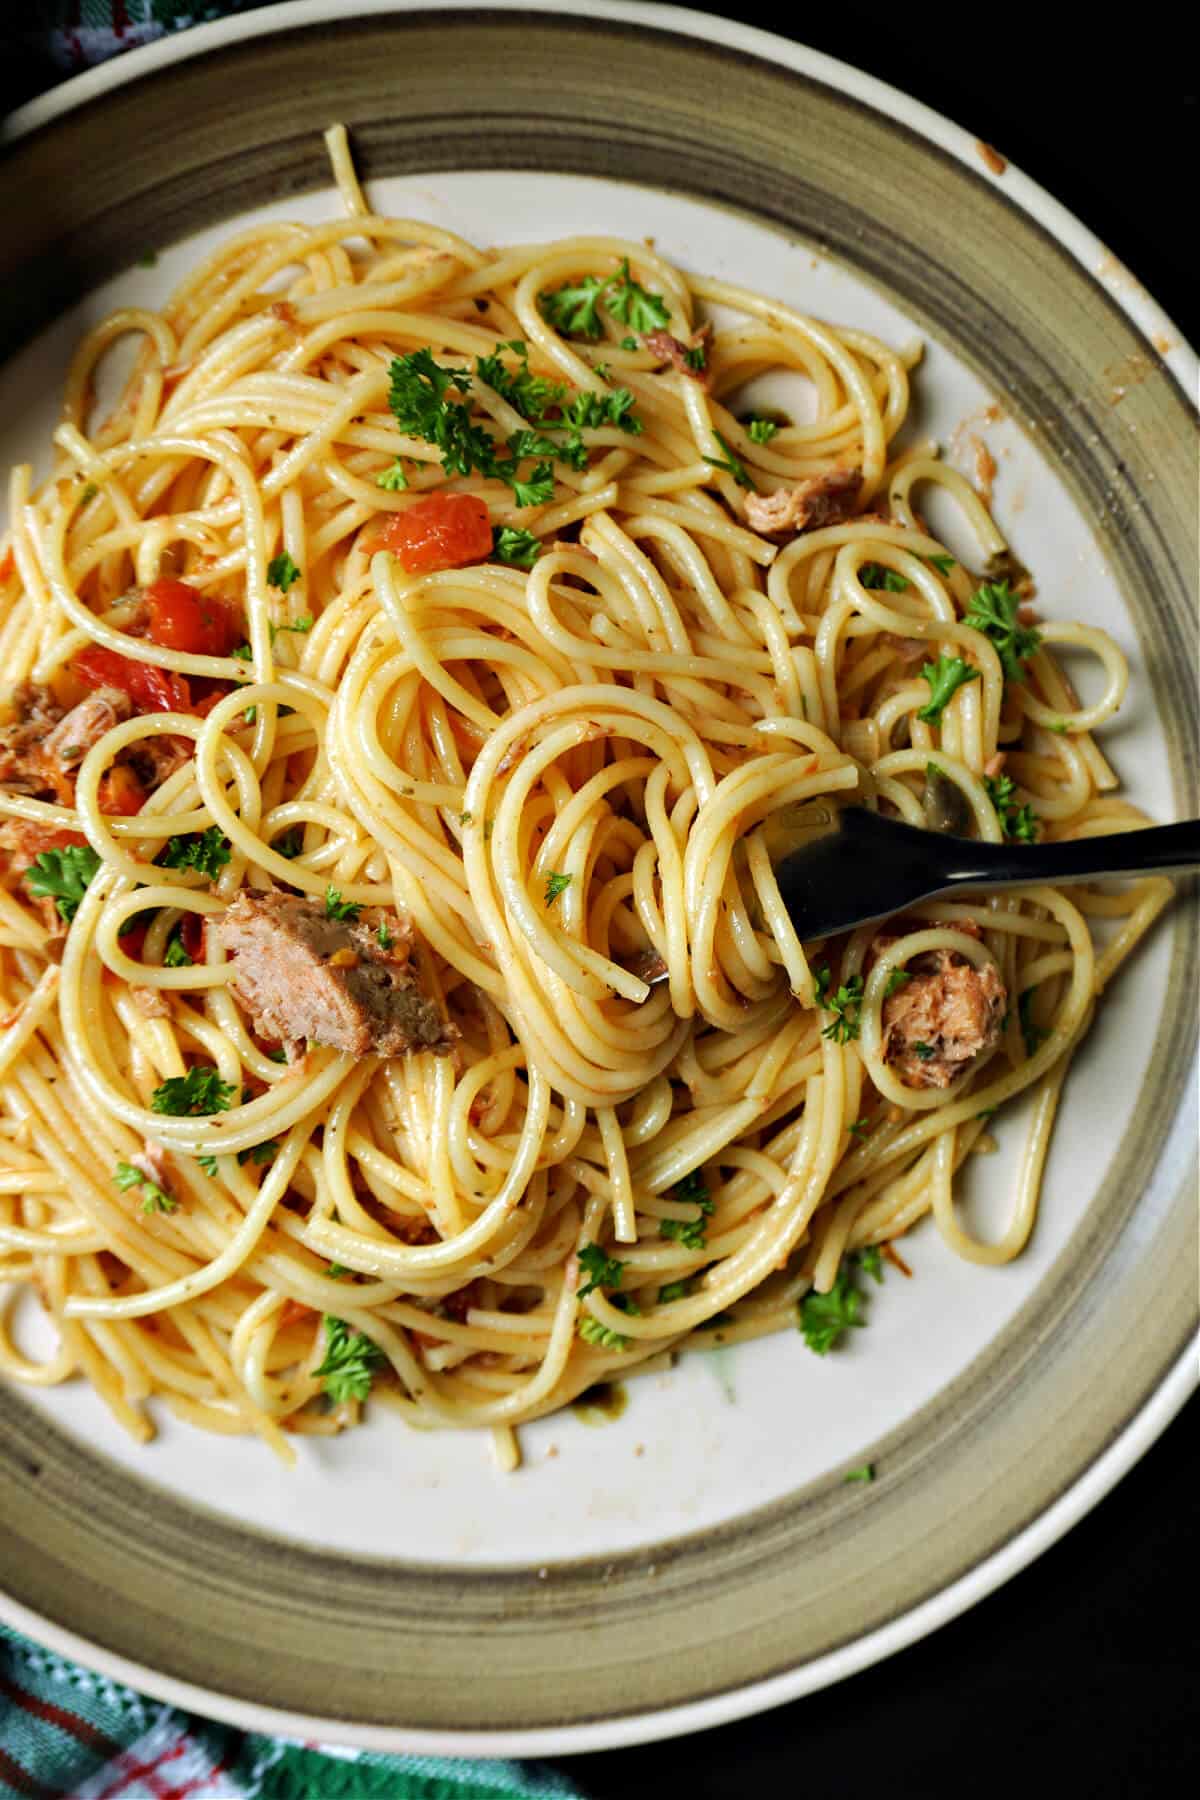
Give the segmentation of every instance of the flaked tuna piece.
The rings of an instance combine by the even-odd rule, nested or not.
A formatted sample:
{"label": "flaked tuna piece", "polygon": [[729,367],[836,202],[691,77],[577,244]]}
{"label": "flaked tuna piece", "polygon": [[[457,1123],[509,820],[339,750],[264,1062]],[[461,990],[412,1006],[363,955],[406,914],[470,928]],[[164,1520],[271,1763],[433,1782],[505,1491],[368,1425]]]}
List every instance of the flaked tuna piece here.
{"label": "flaked tuna piece", "polygon": [[1006,989],[994,963],[978,968],[954,951],[940,950],[915,958],[908,968],[909,980],[885,1000],[882,1011],[883,1055],[903,1083],[913,1088],[948,1087],[979,1055],[996,1045],[1008,1003]]}
{"label": "flaked tuna piece", "polygon": [[235,958],[230,985],[260,1038],[279,1041],[293,1050],[307,1040],[356,1056],[393,1056],[417,1049],[448,1054],[458,1033],[421,991],[410,964],[414,928],[406,915],[376,914],[353,921],[329,916],[318,901],[284,894],[255,895],[242,891],[213,928],[221,945]]}
{"label": "flaked tuna piece", "polygon": [[65,771],[78,765],[90,749],[112,728],[130,717],[132,709],[131,701],[125,693],[113,687],[100,687],[88,695],[61,718],[44,739],[42,749],[45,756],[54,759]]}
{"label": "flaked tuna piece", "polygon": [[839,522],[853,512],[855,499],[861,484],[861,469],[833,469],[805,479],[791,486],[781,488],[768,495],[748,494],[745,502],[747,522],[754,531],[767,534],[798,533]]}
{"label": "flaked tuna piece", "polygon": [[[653,354],[669,362],[679,371],[707,388],[709,384],[709,372],[707,366],[708,344],[712,327],[706,324],[694,333],[690,343],[685,343],[663,328],[643,335],[643,346]],[[697,350],[701,355],[696,358]]]}

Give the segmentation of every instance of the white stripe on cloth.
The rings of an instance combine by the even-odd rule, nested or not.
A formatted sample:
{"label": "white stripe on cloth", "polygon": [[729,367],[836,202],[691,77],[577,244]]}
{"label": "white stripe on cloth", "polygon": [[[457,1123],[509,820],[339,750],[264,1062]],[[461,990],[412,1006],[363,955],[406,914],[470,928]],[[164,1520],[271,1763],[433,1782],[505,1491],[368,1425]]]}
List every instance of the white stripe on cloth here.
{"label": "white stripe on cloth", "polygon": [[169,1800],[244,1800],[240,1793],[223,1775],[204,1746],[189,1736],[180,1714],[165,1708],[150,1729],[70,1792],[69,1800]]}

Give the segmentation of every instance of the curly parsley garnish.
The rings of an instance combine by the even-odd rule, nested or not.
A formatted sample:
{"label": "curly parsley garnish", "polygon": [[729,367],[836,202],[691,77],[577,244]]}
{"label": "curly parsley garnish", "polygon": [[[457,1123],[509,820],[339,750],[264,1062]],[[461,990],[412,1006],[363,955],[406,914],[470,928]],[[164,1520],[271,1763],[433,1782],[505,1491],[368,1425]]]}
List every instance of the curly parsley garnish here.
{"label": "curly parsley garnish", "polygon": [[860,585],[867,589],[894,592],[904,592],[912,585],[908,579],[896,571],[874,562],[862,565],[858,572],[858,578]]}
{"label": "curly parsley garnish", "polygon": [[326,1334],[326,1354],[324,1360],[312,1373],[322,1379],[325,1393],[336,1403],[352,1400],[365,1401],[369,1394],[375,1373],[386,1360],[382,1351],[374,1341],[363,1333],[353,1329],[342,1319],[324,1314],[323,1323]]}
{"label": "curly parsley garnish", "polygon": [[807,1346],[819,1355],[825,1355],[835,1346],[846,1330],[865,1326],[867,1322],[862,1313],[866,1297],[856,1284],[855,1275],[860,1268],[878,1281],[883,1280],[883,1265],[879,1247],[871,1246],[851,1258],[844,1259],[831,1289],[826,1295],[810,1291],[800,1302],[798,1308],[799,1326]]}
{"label": "curly parsley garnish", "polygon": [[493,532],[493,552],[497,560],[513,566],[531,569],[541,549],[541,541],[531,532],[506,525]]}
{"label": "curly parsley garnish", "polygon": [[136,1166],[120,1160],[116,1165],[113,1176],[114,1182],[119,1189],[126,1190],[140,1186],[143,1192],[142,1212],[147,1213],[159,1212],[170,1213],[177,1209],[178,1202],[153,1179]]}
{"label": "curly parsley garnish", "polygon": [[707,1222],[714,1212],[715,1204],[710,1195],[703,1174],[697,1169],[684,1178],[671,1190],[672,1198],[678,1201],[697,1205],[698,1211],[693,1219],[663,1218],[660,1222],[660,1237],[681,1243],[684,1248],[695,1251],[707,1246]]}
{"label": "curly parsley garnish", "polygon": [[268,583],[286,594],[295,583],[301,579],[301,571],[288,552],[284,550],[268,563],[267,576]]}
{"label": "curly parsley garnish", "polygon": [[985,635],[996,649],[1007,681],[1022,683],[1025,678],[1024,664],[1039,648],[1041,641],[1040,633],[1017,623],[1021,600],[1010,588],[1008,580],[982,585],[971,598],[962,622]]}
{"label": "curly parsley garnish", "polygon": [[36,857],[32,866],[25,871],[24,878],[31,896],[53,898],[61,917],[68,923],[73,920],[87,888],[101,867],[101,859],[90,845],[71,845],[64,848],[43,851]]}
{"label": "curly parsley garnish", "polygon": [[979,678],[979,671],[960,657],[939,655],[936,663],[924,663],[921,673],[931,689],[930,700],[917,711],[917,719],[931,723],[940,722],[942,712],[959,687]]}
{"label": "curly parsley garnish", "polygon": [[992,803],[1005,838],[1030,843],[1037,841],[1040,828],[1040,821],[1031,804],[1016,805],[1014,783],[1010,777],[1002,775],[997,777],[984,777],[984,786]]}
{"label": "curly parsley garnish", "polygon": [[330,886],[326,889],[325,902],[325,915],[328,919],[352,922],[357,920],[361,911],[361,903],[343,901],[340,891]]}
{"label": "curly parsley garnish", "polygon": [[844,1044],[858,1038],[860,1031],[860,1013],[863,994],[863,981],[861,975],[852,976],[849,981],[840,985],[835,992],[830,992],[831,978],[828,966],[816,971],[816,1004],[834,1016],[822,1029],[822,1037]]}
{"label": "curly parsley garnish", "polygon": [[167,842],[158,859],[158,866],[182,870],[192,869],[214,881],[231,858],[231,844],[215,824],[200,834],[173,836]]}
{"label": "curly parsley garnish", "polygon": [[185,1076],[168,1078],[153,1091],[150,1104],[153,1111],[173,1116],[208,1115],[230,1109],[237,1086],[220,1078],[215,1067],[208,1065],[194,1065]]}
{"label": "curly parsley garnish", "polygon": [[545,905],[549,908],[559,897],[571,884],[573,876],[568,873],[552,872],[548,875],[545,892]]}
{"label": "curly parsley garnish", "polygon": [[626,1263],[623,1261],[609,1256],[599,1244],[590,1242],[583,1245],[577,1253],[577,1259],[581,1272],[587,1276],[587,1283],[578,1289],[577,1297],[581,1299],[598,1288],[620,1288]]}

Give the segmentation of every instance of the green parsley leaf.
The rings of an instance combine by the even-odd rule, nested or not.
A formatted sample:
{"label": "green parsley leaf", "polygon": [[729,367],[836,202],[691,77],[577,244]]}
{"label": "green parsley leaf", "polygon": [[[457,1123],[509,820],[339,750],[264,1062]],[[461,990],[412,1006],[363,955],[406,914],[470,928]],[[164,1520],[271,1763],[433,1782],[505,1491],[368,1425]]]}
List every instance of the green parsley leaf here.
{"label": "green parsley leaf", "polygon": [[683,1220],[668,1218],[660,1219],[660,1237],[679,1242],[686,1248],[694,1251],[704,1249],[707,1244],[707,1226],[705,1218],[702,1214],[694,1220]]}
{"label": "green parsley leaf", "polygon": [[878,1283],[882,1283],[884,1279],[884,1270],[882,1252],[879,1246],[871,1245],[863,1248],[857,1255],[858,1266]]}
{"label": "green parsley leaf", "polygon": [[1010,777],[1003,775],[996,777],[984,777],[984,786],[993,805],[1004,836],[1008,839],[1031,843],[1037,840],[1040,828],[1040,821],[1031,804],[1016,805],[1014,783]]}
{"label": "green parsley leaf", "polygon": [[409,483],[403,460],[397,456],[391,465],[376,477],[376,486],[385,491],[394,492],[407,490]]}
{"label": "green parsley leaf", "polygon": [[609,1256],[598,1243],[590,1242],[583,1245],[576,1254],[580,1269],[588,1278],[587,1283],[578,1289],[577,1298],[582,1299],[596,1288],[620,1288],[626,1263],[623,1261]]}
{"label": "green parsley leaf", "polygon": [[858,1038],[860,1031],[860,1014],[863,991],[863,981],[861,975],[855,975],[826,999],[824,1008],[834,1016],[821,1032],[823,1037],[844,1044]]}
{"label": "green parsley leaf", "polygon": [[924,557],[925,560],[944,576],[948,575],[953,568],[957,566],[956,561],[953,557],[947,554],[933,554]]}
{"label": "green parsley leaf", "polygon": [[82,506],[87,504],[100,490],[95,482],[88,481],[84,486],[80,492],[78,498],[78,505]]}
{"label": "green parsley leaf", "polygon": [[567,283],[556,289],[542,292],[538,297],[538,305],[544,319],[564,334],[580,335],[594,340],[601,336],[603,327],[597,310],[606,285],[599,277],[589,274],[576,283]]}
{"label": "green parsley leaf", "polygon": [[864,1296],[854,1284],[851,1270],[844,1266],[839,1270],[831,1290],[825,1294],[810,1292],[798,1304],[799,1323],[806,1345],[818,1355],[826,1355],[847,1329],[863,1327],[867,1321],[861,1317]]}
{"label": "green parsley leaf", "polygon": [[64,848],[40,852],[23,876],[30,894],[35,897],[54,898],[60,916],[69,923],[74,917],[88,887],[101,866],[101,859],[90,845],[71,845]]}
{"label": "green parsley leaf", "polygon": [[519,528],[504,526],[493,532],[493,552],[497,559],[507,564],[528,569],[532,567],[542,547],[541,542],[534,534]]}
{"label": "green parsley leaf", "polygon": [[1001,662],[1006,680],[1022,684],[1025,678],[1024,662],[1036,652],[1042,640],[1037,630],[1021,627],[1017,617],[1021,604],[1020,597],[1011,591],[1008,580],[993,584],[984,584],[973,595],[963,621],[967,626],[979,631],[993,643]]}
{"label": "green parsley leaf", "polygon": [[674,1185],[671,1191],[674,1198],[680,1201],[699,1204],[709,1215],[713,1210],[714,1204],[710,1197],[706,1181],[701,1170],[697,1169],[691,1172]]}
{"label": "green parsley leaf", "polygon": [[864,1140],[868,1134],[870,1127],[869,1120],[865,1117],[860,1117],[850,1123],[847,1127],[848,1133],[860,1141]]}
{"label": "green parsley leaf", "polygon": [[338,1279],[348,1273],[346,1267],[336,1262],[331,1262],[327,1267],[325,1272],[328,1277],[332,1279]]}
{"label": "green parsley leaf", "polygon": [[713,435],[724,454],[723,458],[706,452],[704,460],[712,466],[723,470],[732,476],[739,487],[754,492],[754,485],[745,467],[725,438],[718,432],[714,431]]}
{"label": "green parsley leaf", "polygon": [[206,829],[203,833],[170,837],[157,860],[158,865],[165,868],[194,870],[214,881],[231,858],[231,844],[216,825]]}
{"label": "green parsley leaf", "polygon": [[235,647],[230,653],[233,658],[248,662],[253,662],[253,647],[248,643],[244,643]]}
{"label": "green parsley leaf", "polygon": [[926,1062],[932,1059],[935,1054],[934,1048],[926,1042],[917,1040],[913,1047],[916,1055],[921,1062]]}
{"label": "green parsley leaf", "polygon": [[325,1314],[323,1321],[326,1337],[326,1354],[324,1360],[312,1373],[322,1379],[325,1393],[337,1404],[349,1400],[365,1401],[369,1394],[375,1372],[386,1359],[378,1345],[366,1335],[353,1329],[344,1320]]}
{"label": "green parsley leaf", "polygon": [[698,373],[704,372],[707,368],[707,345],[703,341],[685,349],[684,354],[684,360],[689,369]]}
{"label": "green parsley leaf", "polygon": [[229,1109],[236,1091],[236,1085],[220,1078],[215,1067],[208,1065],[195,1065],[182,1077],[171,1077],[158,1086],[151,1095],[151,1109],[158,1113],[176,1116],[209,1115]]}
{"label": "green parsley leaf", "polygon": [[272,843],[271,847],[279,855],[290,860],[300,855],[303,849],[303,826],[293,826]]}
{"label": "green parsley leaf", "polygon": [[658,1304],[668,1304],[679,1299],[689,1297],[693,1290],[695,1277],[688,1277],[664,1284],[658,1290]]}
{"label": "green parsley leaf", "polygon": [[844,1484],[859,1483],[868,1484],[874,1481],[874,1466],[869,1463],[849,1472],[843,1477]]}
{"label": "green parsley leaf", "polygon": [[196,1159],[203,1172],[214,1180],[219,1177],[220,1171],[218,1160],[215,1155],[207,1153],[201,1155]]}
{"label": "green parsley leaf", "polygon": [[293,620],[276,626],[272,624],[270,628],[270,637],[273,644],[277,635],[284,632],[299,634],[306,634],[311,631],[314,622],[312,614],[299,615]]}
{"label": "green parsley leaf", "polygon": [[1018,1013],[1020,1028],[1027,1056],[1032,1057],[1044,1041],[1051,1035],[1050,1031],[1035,1024],[1032,1015],[1033,996],[1036,991],[1036,985],[1023,990],[1019,998]]}
{"label": "green parsley leaf", "polygon": [[872,562],[862,566],[858,573],[859,582],[865,589],[893,592],[903,592],[911,586],[910,581],[896,571],[883,565]]}
{"label": "green parsley leaf", "polygon": [[551,872],[547,879],[545,894],[545,904],[548,908],[571,884],[573,877],[568,873]]}
{"label": "green parsley leaf", "polygon": [[631,327],[635,331],[643,334],[666,326],[670,319],[669,309],[663,296],[650,293],[632,277],[628,258],[623,258],[617,274],[604,285],[603,303],[610,316]]}
{"label": "green parsley leaf", "polygon": [[528,365],[528,349],[524,340],[511,340],[498,347],[513,351],[521,361],[517,371],[511,371],[498,354],[475,358],[476,377],[496,392],[524,418],[534,425],[550,422],[551,410],[559,407],[568,393],[567,384],[532,375]]}
{"label": "green parsley leaf", "polygon": [[339,890],[328,885],[325,897],[325,916],[330,919],[352,922],[356,921],[361,911],[361,903],[343,901]]}
{"label": "green parsley leaf", "polygon": [[554,491],[554,480],[552,464],[547,460],[536,463],[528,478],[523,481],[516,473],[516,462],[500,466],[498,472],[512,490],[518,507],[523,508],[543,504],[552,499]]}
{"label": "green parsley leaf", "polygon": [[619,387],[606,394],[600,394],[590,390],[581,390],[570,403],[561,410],[563,426],[577,430],[598,429],[609,424],[631,435],[641,434],[644,428],[642,422],[631,414],[636,398],[629,388]]}
{"label": "green parsley leaf", "polygon": [[940,721],[943,710],[959,687],[979,678],[979,671],[958,656],[950,657],[940,654],[936,663],[924,663],[921,674],[931,688],[931,699],[917,711],[917,718],[933,724]]}
{"label": "green parsley leaf", "polygon": [[385,922],[381,921],[377,929],[377,941],[380,947],[385,950],[390,948],[394,940],[393,935]]}
{"label": "green parsley leaf", "polygon": [[469,394],[471,373],[463,368],[442,369],[434,359],[431,350],[426,347],[390,362],[389,406],[402,432],[430,443],[441,451],[444,473],[449,476],[464,476],[476,471],[489,475],[496,473],[496,447],[490,434],[471,419],[471,400],[450,401],[447,397],[451,390]]}
{"label": "green parsley leaf", "polygon": [[630,1340],[626,1335],[617,1332],[588,1313],[579,1319],[577,1326],[578,1335],[584,1341],[596,1347],[617,1351],[623,1351],[629,1348]]}
{"label": "green parsley leaf", "polygon": [[892,970],[885,987],[885,998],[890,997],[913,978],[907,970],[897,967]]}
{"label": "green parsley leaf", "polygon": [[768,445],[779,429],[778,423],[769,418],[755,415],[746,422],[746,428],[751,441],[759,445]]}
{"label": "green parsley leaf", "polygon": [[826,1007],[831,981],[831,971],[828,965],[823,965],[812,972],[814,979],[814,1005],[818,1008]]}
{"label": "green parsley leaf", "polygon": [[149,1176],[135,1166],[119,1160],[114,1171],[113,1180],[119,1189],[126,1190],[139,1185],[142,1189],[144,1196],[142,1207],[144,1213],[160,1212],[169,1213],[177,1209],[178,1202]]}
{"label": "green parsley leaf", "polygon": [[168,938],[163,952],[163,966],[171,968],[188,967],[194,966],[194,960],[184,946],[179,927],[175,926]]}
{"label": "green parsley leaf", "polygon": [[239,1165],[244,1165],[248,1160],[257,1165],[269,1164],[278,1153],[279,1147],[277,1140],[268,1140],[237,1152],[237,1158]]}
{"label": "green parsley leaf", "polygon": [[265,1051],[266,1058],[276,1064],[286,1064],[289,1060],[286,1048],[281,1045],[274,1049]]}
{"label": "green parsley leaf", "polygon": [[637,338],[628,336],[620,341],[620,348],[627,351],[636,351],[641,347]]}
{"label": "green parsley leaf", "polygon": [[301,579],[301,571],[288,552],[284,550],[270,561],[267,571],[267,582],[286,594],[295,583]]}

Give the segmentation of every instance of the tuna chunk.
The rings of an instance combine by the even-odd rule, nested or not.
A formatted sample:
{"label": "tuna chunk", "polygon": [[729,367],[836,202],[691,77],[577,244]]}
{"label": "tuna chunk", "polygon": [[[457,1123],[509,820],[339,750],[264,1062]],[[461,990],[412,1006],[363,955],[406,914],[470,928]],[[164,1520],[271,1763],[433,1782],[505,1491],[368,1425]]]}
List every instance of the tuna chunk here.
{"label": "tuna chunk", "polygon": [[42,746],[44,755],[54,759],[64,770],[76,766],[99,740],[117,724],[129,718],[132,710],[130,698],[123,692],[113,687],[100,687],[77,704],[47,733]]}
{"label": "tuna chunk", "polygon": [[[708,341],[712,328],[706,325],[693,334],[691,342],[686,344],[665,329],[655,330],[643,336],[643,346],[653,354],[669,362],[679,371],[707,387],[709,382],[707,363]],[[693,354],[700,350],[699,367],[689,359],[689,353]]]}
{"label": "tuna chunk", "polygon": [[[352,922],[327,916],[319,902],[286,894],[254,895],[242,891],[215,927],[218,940],[235,959],[230,987],[260,1036],[296,1048],[306,1039],[355,1056],[392,1056],[415,1050],[448,1053],[458,1032],[420,990],[410,965],[413,931],[410,919],[380,914]],[[390,939],[386,950],[379,942],[379,925],[385,922]]]}
{"label": "tuna chunk", "polygon": [[768,495],[748,494],[746,500],[746,521],[755,532],[771,534],[787,532],[797,533],[837,523],[853,512],[854,504],[861,482],[861,471],[857,469],[834,469],[823,474],[810,477],[790,487],[781,488]]}
{"label": "tuna chunk", "polygon": [[0,730],[0,785],[14,792],[70,803],[73,799],[73,781],[45,752],[46,739],[63,719],[64,711],[47,689],[23,684],[12,693],[13,719]]}
{"label": "tuna chunk", "polygon": [[1008,995],[996,967],[990,963],[979,969],[953,951],[941,950],[916,958],[909,966],[910,979],[885,1001],[882,1013],[884,1057],[905,1085],[916,1088],[949,1086],[977,1056],[997,1044]]}

